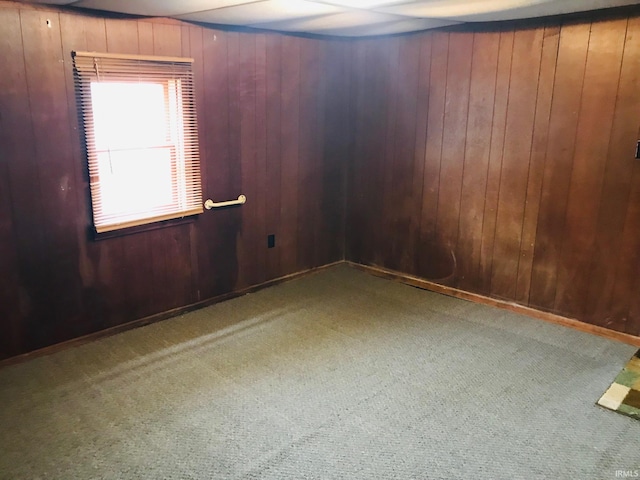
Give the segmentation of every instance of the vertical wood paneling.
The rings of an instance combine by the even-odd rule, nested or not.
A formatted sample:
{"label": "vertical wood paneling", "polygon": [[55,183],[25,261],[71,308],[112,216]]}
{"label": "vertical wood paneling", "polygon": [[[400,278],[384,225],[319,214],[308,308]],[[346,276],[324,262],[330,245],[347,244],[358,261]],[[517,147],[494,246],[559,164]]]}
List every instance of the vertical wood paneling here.
{"label": "vertical wood paneling", "polygon": [[392,184],[390,195],[386,201],[391,210],[391,220],[390,224],[391,242],[389,251],[392,268],[404,271],[413,271],[417,239],[412,227],[412,218],[417,206],[413,192],[414,160],[414,150],[416,143],[417,103],[421,44],[412,35],[400,40],[396,84],[394,93],[397,97],[396,115],[393,150],[393,170],[391,174]]}
{"label": "vertical wood paneling", "polygon": [[[48,8],[5,4],[1,7],[0,56],[5,66],[0,83],[0,140],[3,152],[0,187],[0,264],[7,273],[0,282],[2,358],[343,258],[346,243],[348,260],[384,266],[634,334],[640,334],[640,170],[632,154],[639,134],[640,22],[637,17],[563,24],[557,20],[525,27],[506,26],[501,32],[474,27],[367,40],[318,40],[276,34],[225,32],[169,21],[115,19]],[[245,206],[207,212],[190,223],[94,242],[87,233],[90,227],[88,182],[79,136],[70,59],[71,49],[194,56],[204,197],[223,200],[245,193],[249,199]],[[276,248],[266,250],[266,234],[276,234]]]}
{"label": "vertical wood paneling", "polygon": [[279,241],[281,273],[288,274],[293,272],[297,261],[298,243],[298,231],[297,226],[299,215],[298,207],[299,137],[300,119],[299,115],[300,73],[300,39],[293,37],[283,37],[282,42],[282,58],[281,125],[281,184],[282,190],[280,208],[281,221],[280,236],[275,240]]}
{"label": "vertical wood paneling", "polygon": [[78,274],[78,243],[75,215],[60,215],[56,212],[77,212],[75,179],[80,176],[75,170],[81,168],[68,161],[67,150],[71,140],[69,130],[69,113],[62,53],[59,15],[49,12],[21,11],[22,42],[24,50],[26,81],[30,102],[32,127],[34,132],[35,156],[44,216],[56,220],[43,222],[39,227],[46,237],[47,254],[42,260],[40,267],[50,283],[42,300],[48,313],[47,317],[38,319],[31,327],[38,331],[37,346],[44,345],[50,337],[59,340],[65,338],[64,327],[66,321],[74,325],[81,309],[81,280]]}
{"label": "vertical wood paneling", "polygon": [[479,269],[479,293],[490,294],[498,206],[506,126],[512,58],[514,41],[514,33],[510,31],[501,31],[500,40],[493,114],[491,119],[492,125],[490,144],[489,164],[485,192],[483,211]]}
{"label": "vertical wood paneling", "polygon": [[[204,128],[198,131],[205,148],[206,157],[203,156],[207,174],[203,179],[203,198],[218,201],[232,198],[238,187],[230,182],[231,175],[229,131],[229,68],[219,68],[228,64],[227,33],[203,30],[203,65],[204,99],[199,122]],[[236,250],[236,233],[229,226],[229,222],[238,212],[229,209],[212,212],[206,212],[198,218],[200,239],[199,245],[200,257],[200,286],[202,298],[207,298],[230,290],[237,280],[238,264]],[[228,254],[221,255],[220,251]]]}
{"label": "vertical wood paneling", "polygon": [[601,198],[605,168],[617,95],[627,21],[597,22],[592,25],[586,63],[582,99],[566,214],[566,220],[562,246],[562,260],[558,267],[558,284],[556,290],[555,309],[559,311],[572,311],[582,317],[588,287],[590,262],[595,243],[598,211]]}
{"label": "vertical wood paneling", "polygon": [[[22,53],[20,15],[17,9],[0,9],[0,21],[3,27],[0,31],[0,61],[4,67],[0,80],[0,143],[2,150],[0,157],[0,198],[0,268],[3,273],[0,283],[0,305],[2,305],[3,331],[0,347],[6,356],[16,355],[24,350],[26,323],[25,318],[31,314],[30,302],[38,286],[31,278],[41,258],[41,239],[39,234],[32,235],[31,230],[40,220],[40,210],[38,180],[35,175],[30,179],[34,168],[32,135],[29,117],[29,104],[25,81],[25,68]],[[19,187],[21,181],[30,183],[31,189]],[[21,158],[22,162],[10,162],[13,157]]]}
{"label": "vertical wood paneling", "polygon": [[315,166],[317,159],[314,142],[315,135],[319,127],[318,119],[317,96],[319,87],[317,74],[319,47],[318,43],[308,39],[300,39],[299,40],[299,56],[300,60],[299,81],[300,91],[298,109],[300,119],[307,119],[300,123],[298,134],[298,176],[296,180],[298,196],[296,202],[298,207],[297,236],[297,264],[302,265],[309,269],[314,262],[315,245],[314,230],[318,193],[316,189]]}
{"label": "vertical wood paneling", "polygon": [[[629,290],[637,271],[633,259],[638,249],[630,239],[636,238],[637,232],[627,229],[625,237],[625,219],[628,211],[627,204],[631,209],[635,205],[630,196],[632,189],[636,187],[634,174],[637,164],[629,147],[637,140],[640,129],[640,118],[637,113],[640,107],[640,98],[637,93],[640,86],[640,18],[633,18],[628,20],[619,86],[612,128],[598,218],[597,232],[589,276],[590,282],[586,300],[586,311],[593,323],[623,330],[626,325],[628,303],[626,299],[633,293]],[[615,251],[613,260],[609,257]],[[614,298],[614,290],[617,294]]]}
{"label": "vertical wood paneling", "polygon": [[[0,162],[0,269],[3,273],[0,277],[0,303],[8,306],[2,320],[2,324],[4,328],[4,334],[0,340],[0,351],[7,352],[8,355],[17,355],[20,351],[19,347],[22,337],[19,306],[15,300],[20,294],[18,290],[19,280],[16,258],[17,250],[14,239],[12,217],[10,208],[11,202],[8,181],[9,177],[5,162]],[[0,129],[7,129],[0,118]],[[0,142],[4,139],[0,138]]]}
{"label": "vertical wood paneling", "polygon": [[638,232],[640,228],[640,168],[636,162],[634,166],[632,176],[633,184],[630,195],[622,236],[621,247],[618,258],[618,267],[616,280],[614,286],[612,302],[612,315],[595,319],[596,323],[601,323],[605,326],[614,327],[628,333],[638,334],[638,319],[629,317],[631,313],[637,313],[637,298],[640,285],[638,278],[638,272],[640,268],[640,236]]}
{"label": "vertical wood paneling", "polygon": [[[310,162],[312,174],[314,178],[312,196],[314,200],[311,205],[313,213],[313,219],[309,227],[312,237],[311,266],[316,265],[322,249],[322,244],[326,244],[326,231],[320,231],[321,224],[323,191],[322,172],[325,164],[322,150],[323,140],[325,135],[324,126],[326,95],[326,70],[324,63],[326,52],[326,43],[316,43],[314,55],[315,59],[311,70],[313,78],[310,84],[311,88],[306,96],[314,99],[313,105],[315,121],[315,128],[312,132],[311,137]],[[327,169],[331,168],[327,162]],[[325,75],[321,74],[324,70]]]}
{"label": "vertical wood paneling", "polygon": [[353,120],[352,126],[354,138],[352,142],[352,155],[348,168],[348,194],[346,199],[347,215],[345,228],[346,244],[346,258],[356,262],[363,262],[366,257],[365,250],[365,235],[369,232],[365,228],[365,219],[369,216],[365,201],[366,196],[365,187],[366,176],[364,175],[367,149],[369,142],[368,119],[366,115],[370,110],[373,99],[368,97],[366,67],[366,42],[352,44],[349,54],[351,64],[350,107],[350,115]]}
{"label": "vertical wood paneling", "polygon": [[478,273],[480,258],[484,209],[484,200],[486,188],[490,153],[490,144],[485,140],[491,136],[492,122],[487,120],[493,117],[500,37],[499,33],[479,33],[475,35],[474,43],[469,101],[469,117],[467,122],[465,159],[461,198],[457,251],[458,265],[458,284],[460,288],[474,290],[479,288]]}
{"label": "vertical wood paneling", "polygon": [[[137,275],[143,275],[147,270],[144,263],[140,263],[135,272],[126,272],[127,258],[125,258],[120,238],[108,243],[87,241],[91,222],[89,182],[88,171],[83,163],[83,193],[80,197],[86,211],[85,220],[79,224],[85,231],[80,244],[81,252],[80,259],[84,285],[83,298],[85,311],[93,312],[89,323],[84,317],[87,333],[124,321],[128,311],[137,318],[147,315],[151,303],[146,296],[146,282],[135,282]],[[76,29],[81,30],[83,25],[87,51],[108,51],[106,23],[104,19],[95,17],[70,15],[69,22],[73,22],[74,26],[68,25],[64,27],[63,40]],[[80,49],[81,40],[78,45],[63,44],[63,48]],[[80,130],[77,136],[82,137]],[[119,272],[113,276],[111,272]],[[72,102],[75,109],[76,104]]]}
{"label": "vertical wood paneling", "polygon": [[550,131],[547,147],[547,156],[544,173],[533,266],[530,302],[534,306],[549,310],[554,309],[557,280],[557,271],[560,260],[565,221],[565,214],[574,155],[577,129],[581,106],[581,99],[590,29],[590,24],[566,25],[561,31],[553,99],[550,120]]}
{"label": "vertical wood paneling", "polygon": [[[81,299],[83,309],[93,308],[103,294],[97,278],[95,264],[91,261],[86,243],[87,233],[86,225],[90,222],[91,216],[89,201],[90,196],[89,192],[88,173],[84,167],[84,149],[82,145],[83,139],[79,115],[74,100],[75,96],[73,68],[70,51],[75,50],[106,50],[106,44],[104,20],[88,17],[79,17],[74,15],[60,14],[61,43],[64,62],[64,68],[70,135],[69,150],[75,170],[75,193],[77,205],[77,216],[75,222],[75,228],[79,251],[78,259],[79,263],[79,272],[82,284]],[[96,315],[96,323],[88,325],[80,316],[76,317],[76,323],[73,327],[75,335],[81,335],[94,329],[108,325],[107,316]]]}
{"label": "vertical wood paneling", "polygon": [[[5,59],[0,92],[0,160],[0,251],[3,276],[0,282],[0,359],[236,290],[343,258],[344,178],[349,131],[325,132],[325,125],[340,125],[348,115],[348,94],[328,109],[326,89],[344,90],[349,69],[343,57],[344,43],[332,51],[341,67],[336,69],[325,45],[320,41],[298,38],[275,34],[226,32],[165,20],[126,20],[46,7],[4,3],[1,7],[0,58]],[[204,198],[223,200],[247,194],[247,205],[205,212],[193,221],[117,237],[92,240],[87,174],[76,107],[71,58],[72,49],[193,57]],[[276,248],[267,251],[266,233],[276,234]],[[311,215],[304,218],[297,213],[301,198]],[[298,188],[298,172],[305,172],[305,192]],[[300,65],[309,66],[302,79]]]}
{"label": "vertical wood paneling", "polygon": [[443,134],[442,153],[440,165],[438,208],[436,226],[440,252],[453,259],[446,273],[450,282],[455,281],[457,260],[455,254],[457,243],[465,148],[471,73],[471,65],[473,46],[473,33],[464,33],[457,35],[450,35],[449,41]]}
{"label": "vertical wood paneling", "polygon": [[145,54],[153,55],[154,35],[156,38],[160,37],[160,29],[154,30],[154,24],[150,22],[138,22],[137,26],[138,34],[138,43],[140,47],[141,54],[143,50]]}
{"label": "vertical wood paneling", "polygon": [[[352,83],[350,59],[350,50],[340,41],[332,41],[327,44],[324,59],[324,71],[330,73],[323,76],[324,82],[323,98],[324,112],[324,141],[321,146],[324,165],[322,169],[323,177],[319,221],[315,224],[319,232],[318,237],[321,241],[319,258],[315,261],[320,264],[345,258],[345,204],[347,200],[347,167],[353,158],[350,154],[350,141],[354,127],[351,104],[350,106]],[[321,212],[339,212],[335,215],[325,215]]]}
{"label": "vertical wood paneling", "polygon": [[393,233],[395,228],[394,221],[395,213],[399,210],[398,199],[402,192],[396,196],[394,189],[396,130],[396,126],[398,122],[399,82],[399,69],[401,64],[400,53],[400,38],[396,37],[385,42],[386,54],[384,61],[385,72],[383,98],[386,99],[387,115],[381,118],[384,122],[384,156],[381,156],[381,171],[388,173],[381,178],[379,194],[380,207],[382,214],[378,221],[380,225],[376,229],[377,235],[374,250],[375,262],[379,264],[398,263],[390,259],[394,256],[393,247]]}
{"label": "vertical wood paneling", "polygon": [[256,115],[256,50],[255,35],[240,33],[238,39],[238,56],[237,75],[233,81],[238,87],[239,126],[231,126],[232,130],[239,127],[239,139],[241,179],[237,186],[242,186],[242,191],[233,194],[228,198],[236,198],[241,193],[253,200],[242,207],[233,210],[241,217],[241,228],[238,237],[238,255],[249,260],[239,266],[237,287],[242,288],[255,283],[255,270],[258,263],[258,253],[255,247],[257,243],[257,206],[260,201],[258,197],[257,178],[259,174],[257,170],[257,152],[258,148],[256,134],[257,130]]}
{"label": "vertical wood paneling", "polygon": [[[242,190],[242,179],[243,167],[245,171],[249,168],[250,160],[246,158],[247,151],[243,152],[243,148],[242,142],[244,138],[251,138],[243,127],[243,121],[241,97],[241,83],[243,76],[247,74],[243,69],[242,59],[240,57],[240,32],[225,32],[227,52],[226,60],[228,71],[227,81],[228,111],[228,156],[217,159],[219,165],[224,163],[227,174],[220,177],[217,181],[219,192],[226,200],[236,198]],[[235,260],[240,257],[244,242],[249,241],[246,237],[251,226],[242,224],[243,216],[249,217],[249,210],[236,207],[213,212],[223,222],[220,251],[233,251]],[[246,267],[236,260],[236,274],[227,288],[232,289],[239,283],[245,285]],[[243,154],[245,153],[245,161],[243,166]]]}
{"label": "vertical wood paneling", "polygon": [[546,148],[549,132],[549,122],[559,39],[560,28],[555,26],[544,28],[544,37],[542,49],[536,104],[536,109],[531,152],[528,175],[526,196],[516,286],[516,292],[514,300],[524,304],[528,304],[531,281],[532,267],[543,174],[546,160]]}
{"label": "vertical wood paneling", "polygon": [[[317,128],[312,138],[313,150],[313,159],[312,163],[315,180],[314,185],[314,220],[312,227],[314,242],[313,265],[325,263],[332,243],[338,233],[323,215],[328,201],[326,188],[328,180],[334,186],[336,195],[343,200],[341,176],[329,178],[334,172],[333,167],[334,159],[325,157],[325,139],[329,138],[326,131],[326,123],[328,103],[327,95],[332,93],[328,89],[329,82],[333,74],[332,70],[339,69],[340,56],[336,55],[334,59],[328,58],[328,51],[330,43],[318,43],[318,54],[316,63],[313,70],[316,84],[315,103],[317,114],[316,122]],[[342,133],[335,137],[336,146],[341,149],[346,147],[341,141]],[[341,90],[349,88],[345,74],[341,76],[342,81]],[[342,115],[347,118],[348,107],[342,111]],[[341,115],[339,114],[334,118],[337,120]],[[339,222],[340,215],[336,218]]]}
{"label": "vertical wood paneling", "polygon": [[255,185],[255,199],[253,223],[255,234],[254,242],[252,247],[256,254],[255,263],[252,268],[251,285],[262,283],[268,279],[267,272],[267,251],[266,247],[268,231],[267,216],[267,192],[268,188],[267,181],[267,109],[266,48],[266,35],[255,35],[255,142],[256,146],[255,163],[253,174]]}
{"label": "vertical wood paneling", "polygon": [[498,209],[496,215],[496,232],[492,260],[491,293],[496,296],[509,299],[515,296],[516,286],[514,275],[517,271],[518,265],[529,168],[542,45],[544,29],[529,29],[516,31],[514,38],[509,89],[509,94],[498,200]]}
{"label": "vertical wood paneling", "polygon": [[444,32],[432,33],[432,42],[429,89],[429,97],[427,123],[427,133],[423,175],[424,179],[421,212],[420,239],[420,248],[418,260],[418,273],[430,279],[436,279],[448,275],[444,271],[448,269],[446,262],[449,252],[438,251],[438,242],[436,236],[436,225],[438,213],[438,204],[444,124],[445,102],[449,41],[449,34]]}
{"label": "vertical wood paneling", "polygon": [[[597,20],[543,20],[500,27],[475,26],[376,40],[355,40],[353,47],[354,101],[354,152],[347,214],[355,223],[347,232],[348,259],[418,275],[437,282],[640,335],[640,224],[638,163],[632,157],[640,126],[638,17],[610,17]],[[417,85],[415,113],[400,102],[405,72],[417,73],[417,83],[409,82],[406,91]],[[419,191],[420,231],[415,249],[406,223],[418,208],[409,200]],[[406,182],[407,165],[413,160],[414,182]],[[429,69],[423,69],[425,41],[429,44]],[[393,93],[380,100],[379,80]],[[399,53],[419,48],[419,59]],[[411,117],[415,117],[415,138],[408,135]],[[385,203],[376,203],[382,190]],[[379,102],[374,109],[370,103],[375,97]],[[383,71],[388,64],[395,72]],[[413,138],[415,148],[406,147]]]}
{"label": "vertical wood paneling", "polygon": [[[391,155],[389,151],[389,125],[393,120],[391,114],[397,101],[396,97],[390,94],[395,72],[391,72],[392,60],[391,56],[397,52],[397,41],[380,43],[372,41],[368,43],[367,76],[372,83],[371,88],[371,96],[368,101],[372,103],[366,128],[369,136],[365,161],[366,168],[373,174],[364,175],[365,188],[363,200],[370,206],[365,216],[365,247],[373,258],[375,264],[383,265],[388,245],[386,241],[388,233],[384,227],[388,219],[381,215],[385,209],[385,196],[389,191],[389,176],[382,174],[385,170],[385,160]],[[369,211],[377,212],[372,217]]]}
{"label": "vertical wood paneling", "polygon": [[364,74],[361,78],[365,91],[365,96],[357,98],[364,103],[364,108],[356,113],[357,125],[363,136],[360,153],[359,163],[365,170],[356,171],[357,183],[361,187],[358,196],[359,208],[358,212],[359,216],[356,226],[354,226],[355,234],[360,237],[360,256],[374,262],[380,262],[384,252],[378,249],[386,232],[381,227],[385,220],[379,215],[370,215],[370,211],[381,212],[383,207],[384,185],[383,165],[386,152],[387,104],[385,95],[388,89],[389,75],[389,48],[379,42],[372,40],[363,43]]}
{"label": "vertical wood paneling", "polygon": [[410,274],[417,274],[419,269],[420,250],[422,215],[425,164],[424,160],[426,150],[428,117],[430,97],[430,79],[432,59],[432,35],[420,35],[420,42],[417,77],[416,114],[415,143],[412,161],[413,165],[411,193],[409,234],[412,238],[407,242],[411,252],[408,256],[411,262],[407,267]]}
{"label": "vertical wood paneling", "polygon": [[[266,164],[265,201],[267,210],[266,217],[267,235],[271,234],[275,235],[280,232],[281,224],[280,218],[281,204],[281,142],[282,138],[280,134],[281,114],[281,105],[280,94],[282,86],[282,37],[278,35],[266,35],[266,119],[265,124],[267,137],[266,142]],[[276,278],[281,272],[280,259],[280,248],[267,249],[266,259],[267,263],[266,270],[267,278]],[[276,239],[277,245],[281,240],[281,236],[277,234]]]}

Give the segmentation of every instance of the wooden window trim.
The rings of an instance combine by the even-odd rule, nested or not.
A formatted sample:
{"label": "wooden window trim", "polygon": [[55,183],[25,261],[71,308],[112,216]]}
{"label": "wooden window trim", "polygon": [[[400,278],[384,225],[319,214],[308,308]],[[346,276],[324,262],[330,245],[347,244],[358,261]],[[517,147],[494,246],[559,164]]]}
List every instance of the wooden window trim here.
{"label": "wooden window trim", "polygon": [[[199,157],[192,68],[193,58],[125,55],[90,52],[73,52],[78,105],[84,131],[90,184],[94,238],[103,238],[153,229],[175,224],[203,212]],[[101,82],[125,83],[157,83],[163,86],[165,102],[167,137],[169,152],[170,183],[171,193],[167,191],[172,203],[155,204],[149,211],[134,208],[124,211],[106,210],[107,193],[100,181],[101,155],[97,147],[92,100],[92,84]],[[155,145],[140,145],[141,152],[153,149]],[[135,177],[127,177],[125,173],[125,180],[133,179],[133,185],[137,181]],[[136,150],[135,146],[128,150]]]}

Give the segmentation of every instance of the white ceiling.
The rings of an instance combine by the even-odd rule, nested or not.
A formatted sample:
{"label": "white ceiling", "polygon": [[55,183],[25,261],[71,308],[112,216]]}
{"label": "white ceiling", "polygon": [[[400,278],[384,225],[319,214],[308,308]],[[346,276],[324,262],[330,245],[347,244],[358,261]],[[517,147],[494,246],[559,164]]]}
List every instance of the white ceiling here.
{"label": "white ceiling", "polygon": [[160,16],[207,23],[250,27],[282,31],[345,36],[358,36],[379,35],[422,30],[464,22],[494,21],[529,18],[640,4],[640,0],[381,0],[24,0],[34,3],[54,4],[148,16]]}

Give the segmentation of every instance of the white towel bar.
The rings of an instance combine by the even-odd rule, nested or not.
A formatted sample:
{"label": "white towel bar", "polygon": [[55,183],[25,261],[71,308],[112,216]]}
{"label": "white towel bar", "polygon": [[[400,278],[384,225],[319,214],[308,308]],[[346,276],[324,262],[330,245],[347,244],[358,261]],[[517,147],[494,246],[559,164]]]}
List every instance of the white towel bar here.
{"label": "white towel bar", "polygon": [[246,203],[246,195],[239,195],[238,200],[234,200],[219,202],[215,202],[211,199],[207,199],[204,204],[204,207],[208,210],[215,208],[230,206],[237,205],[241,205]]}

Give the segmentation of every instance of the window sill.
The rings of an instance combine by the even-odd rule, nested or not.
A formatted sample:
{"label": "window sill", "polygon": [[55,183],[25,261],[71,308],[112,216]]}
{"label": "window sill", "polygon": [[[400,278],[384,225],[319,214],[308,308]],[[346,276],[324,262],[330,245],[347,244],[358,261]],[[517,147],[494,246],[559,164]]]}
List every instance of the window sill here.
{"label": "window sill", "polygon": [[184,217],[160,221],[143,225],[135,226],[101,233],[97,233],[93,224],[90,228],[90,236],[94,241],[98,241],[135,234],[161,229],[193,223],[197,220],[198,215],[192,215]]}

